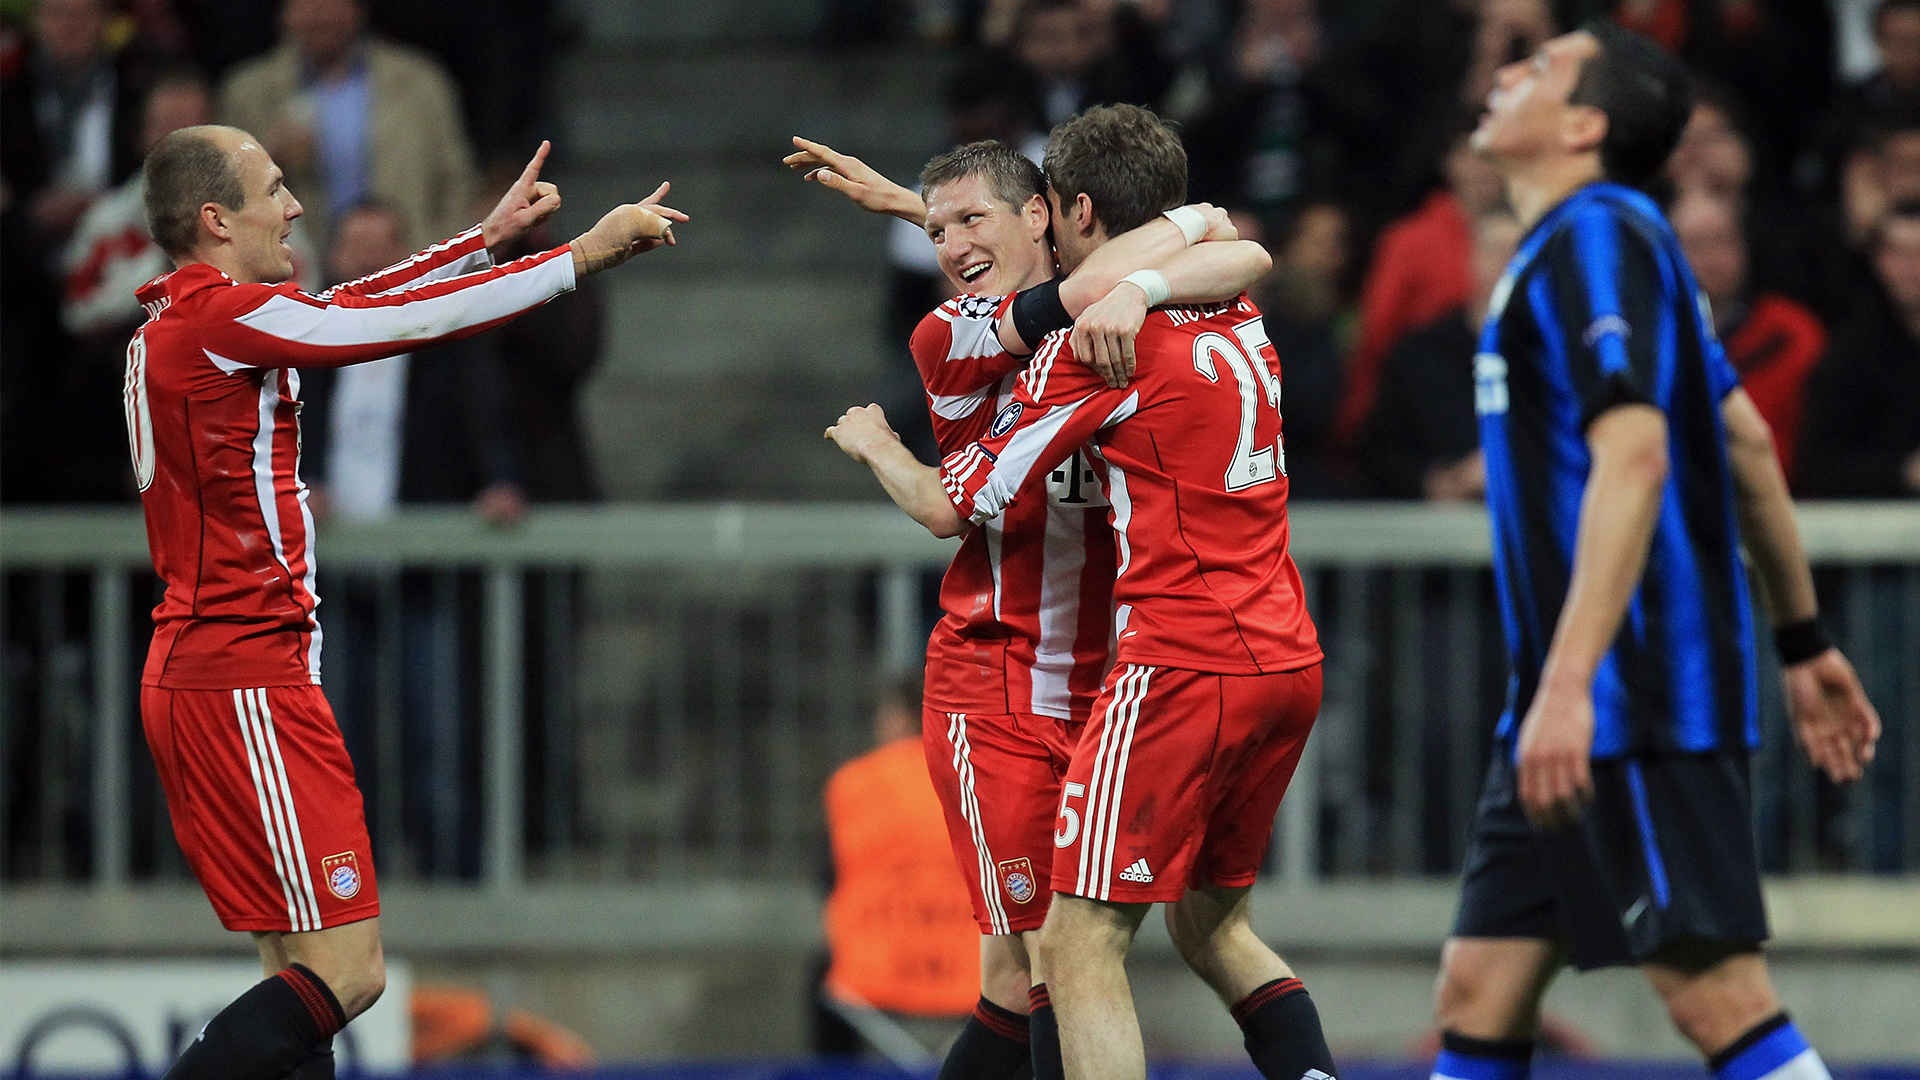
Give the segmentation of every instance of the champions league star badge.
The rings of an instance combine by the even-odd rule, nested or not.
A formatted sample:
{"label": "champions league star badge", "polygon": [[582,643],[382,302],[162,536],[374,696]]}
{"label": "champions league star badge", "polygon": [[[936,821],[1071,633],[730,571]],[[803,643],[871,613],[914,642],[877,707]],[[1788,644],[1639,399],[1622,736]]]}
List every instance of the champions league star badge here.
{"label": "champions league star badge", "polygon": [[343,900],[352,899],[361,889],[361,879],[355,852],[349,851],[324,858],[322,862],[323,875],[330,891],[337,897]]}
{"label": "champions league star badge", "polygon": [[1029,902],[1036,894],[1036,886],[1029,858],[1022,858],[999,863],[998,868],[1002,876],[1005,889],[1008,895],[1014,902],[1022,904]]}

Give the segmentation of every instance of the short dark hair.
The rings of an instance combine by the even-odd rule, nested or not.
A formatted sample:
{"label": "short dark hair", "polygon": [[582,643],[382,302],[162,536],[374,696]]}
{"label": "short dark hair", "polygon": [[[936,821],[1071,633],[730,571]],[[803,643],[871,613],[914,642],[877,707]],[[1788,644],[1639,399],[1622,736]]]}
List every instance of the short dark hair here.
{"label": "short dark hair", "polygon": [[1674,149],[1691,114],[1692,100],[1690,77],[1684,65],[1651,40],[1603,19],[1594,19],[1581,28],[1597,40],[1598,52],[1586,59],[1568,102],[1600,109],[1608,118],[1608,129],[1599,148],[1602,167],[1609,179],[1640,187],[1657,174]]}
{"label": "short dark hair", "polygon": [[1044,163],[1045,175],[1065,206],[1083,193],[1089,196],[1094,213],[1112,237],[1143,225],[1161,213],[1184,203],[1187,189],[1187,155],[1176,132],[1149,109],[1125,104],[1093,107],[1053,129]]}
{"label": "short dark hair", "polygon": [[1037,195],[1044,199],[1047,181],[1039,166],[1011,146],[998,140],[983,140],[962,145],[933,158],[920,173],[920,184],[923,192],[931,192],[934,188],[976,175],[984,177],[993,196],[1015,209],[1023,208],[1029,199]]}
{"label": "short dark hair", "polygon": [[162,250],[175,258],[187,255],[199,240],[198,220],[202,206],[210,202],[235,210],[245,205],[246,197],[229,152],[210,137],[209,127],[192,127],[175,130],[158,141],[146,159],[144,200],[149,230]]}

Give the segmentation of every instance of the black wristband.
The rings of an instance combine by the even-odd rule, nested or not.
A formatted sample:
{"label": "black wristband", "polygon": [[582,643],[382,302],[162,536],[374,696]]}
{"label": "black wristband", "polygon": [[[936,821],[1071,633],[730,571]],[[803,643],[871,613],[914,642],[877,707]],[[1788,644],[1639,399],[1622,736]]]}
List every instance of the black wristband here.
{"label": "black wristband", "polygon": [[1072,327],[1073,319],[1064,307],[1059,295],[1061,279],[1056,278],[1046,283],[1020,292],[1015,296],[1011,311],[1015,329],[1029,349],[1037,349],[1043,339],[1050,333]]}
{"label": "black wristband", "polygon": [[1829,650],[1833,646],[1816,617],[1776,627],[1774,633],[1776,648],[1781,663],[1787,667],[1810,660]]}

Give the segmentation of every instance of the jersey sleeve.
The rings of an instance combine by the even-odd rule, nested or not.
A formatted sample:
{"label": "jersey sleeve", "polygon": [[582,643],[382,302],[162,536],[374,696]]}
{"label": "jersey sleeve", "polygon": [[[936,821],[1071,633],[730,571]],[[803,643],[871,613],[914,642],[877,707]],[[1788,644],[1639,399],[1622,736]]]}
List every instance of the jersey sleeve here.
{"label": "jersey sleeve", "polygon": [[966,295],[948,300],[922,320],[911,337],[911,349],[937,428],[981,416],[990,408],[1000,382],[1023,366],[1025,360],[1006,351],[997,334],[1002,315],[1012,306],[1014,296],[997,297]]}
{"label": "jersey sleeve", "polygon": [[1049,471],[1061,464],[1100,430],[1122,420],[1137,410],[1140,398],[1139,381],[1121,389],[1110,388],[1093,370],[1073,358],[1067,331],[1049,335],[1018,380],[1014,399],[995,417],[986,437],[944,458],[941,469],[942,483],[961,516],[977,524],[1001,514],[1032,475]]}
{"label": "jersey sleeve", "polygon": [[1546,363],[1561,365],[1579,404],[1582,430],[1607,409],[1626,404],[1657,404],[1663,366],[1670,362],[1675,336],[1672,277],[1664,271],[1654,245],[1609,208],[1598,204],[1574,216],[1544,254],[1541,329],[1547,340]]}
{"label": "jersey sleeve", "polygon": [[249,368],[332,367],[375,360],[469,336],[498,325],[575,286],[571,249],[560,247],[496,267],[442,280],[419,280],[412,286],[370,293],[337,290],[315,295],[287,285],[262,289],[243,287],[229,289],[196,329],[200,345],[210,361],[229,374]]}
{"label": "jersey sleeve", "polygon": [[333,294],[366,296],[478,272],[494,266],[484,241],[481,226],[477,224],[453,238],[419,252],[392,266],[365,277],[336,286],[319,295],[326,296]]}

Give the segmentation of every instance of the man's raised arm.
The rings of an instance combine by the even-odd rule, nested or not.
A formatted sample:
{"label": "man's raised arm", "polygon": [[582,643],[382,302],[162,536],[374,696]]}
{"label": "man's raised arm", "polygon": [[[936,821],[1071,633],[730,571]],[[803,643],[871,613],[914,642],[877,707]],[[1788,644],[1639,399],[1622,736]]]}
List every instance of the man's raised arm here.
{"label": "man's raised arm", "polygon": [[[574,287],[578,278],[619,266],[637,254],[674,242],[670,224],[688,219],[680,212],[652,201],[618,206],[568,245],[456,277],[419,281],[409,287],[372,292],[367,286],[312,295],[290,287],[233,289],[226,317],[203,330],[204,346],[220,367],[230,372],[248,368],[331,367],[370,361],[470,336],[502,323]],[[485,250],[478,227],[457,238],[460,247],[447,253],[461,261]],[[407,262],[382,274],[404,274]],[[649,200],[665,195],[664,183]]]}

